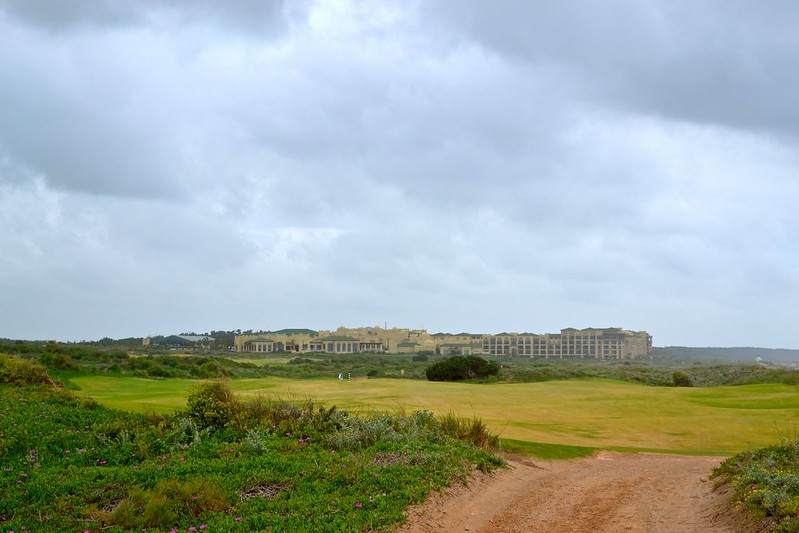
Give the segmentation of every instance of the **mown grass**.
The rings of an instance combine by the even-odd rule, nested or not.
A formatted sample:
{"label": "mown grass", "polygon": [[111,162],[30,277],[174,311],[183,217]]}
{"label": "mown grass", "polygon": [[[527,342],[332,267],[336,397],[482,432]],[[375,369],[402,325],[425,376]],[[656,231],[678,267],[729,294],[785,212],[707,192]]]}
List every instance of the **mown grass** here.
{"label": "mown grass", "polygon": [[[42,383],[43,372],[21,373],[35,380],[33,385],[5,378],[4,372],[18,372],[24,365],[0,365],[0,530],[7,531],[227,531],[388,531],[404,520],[404,508],[423,499],[429,491],[466,478],[475,467],[489,471],[503,462],[486,450],[456,439],[429,411],[408,414],[374,413],[363,417],[313,403],[260,398],[244,401],[213,384],[190,391],[187,409],[170,415],[132,413],[106,408],[91,400]],[[479,434],[479,425],[467,421],[464,426]]]}
{"label": "mown grass", "polygon": [[[557,381],[513,384],[481,384],[437,383],[413,380],[385,379],[348,382],[325,378],[298,379],[270,378],[232,381],[233,388],[243,396],[263,394],[300,399],[312,398],[348,409],[362,411],[397,409],[428,410],[440,414],[454,412],[466,415],[475,414],[504,439],[603,449],[654,451],[703,455],[726,455],[779,442],[799,421],[799,397],[794,386],[777,384],[703,388],[652,387],[608,380]],[[183,405],[190,383],[178,380],[157,381],[91,376],[72,379],[83,393],[114,407],[141,411],[149,407],[168,409]]]}
{"label": "mown grass", "polygon": [[537,458],[551,460],[565,460],[589,457],[598,451],[598,448],[554,444],[550,443],[528,442],[511,439],[502,439],[501,443],[503,451],[513,454],[528,456],[533,456]]}

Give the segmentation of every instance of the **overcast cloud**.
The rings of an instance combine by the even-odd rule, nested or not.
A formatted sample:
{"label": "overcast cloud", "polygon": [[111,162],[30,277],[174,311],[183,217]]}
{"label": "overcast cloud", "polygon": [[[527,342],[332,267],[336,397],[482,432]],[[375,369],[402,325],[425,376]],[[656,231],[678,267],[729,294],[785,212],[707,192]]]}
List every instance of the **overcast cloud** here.
{"label": "overcast cloud", "polygon": [[799,319],[799,69],[799,5],[794,1],[541,1],[350,1],[0,0],[0,337],[75,340],[229,329],[329,328],[381,324],[449,332],[556,331],[564,327],[621,327],[652,332],[656,345],[799,347],[793,334]]}

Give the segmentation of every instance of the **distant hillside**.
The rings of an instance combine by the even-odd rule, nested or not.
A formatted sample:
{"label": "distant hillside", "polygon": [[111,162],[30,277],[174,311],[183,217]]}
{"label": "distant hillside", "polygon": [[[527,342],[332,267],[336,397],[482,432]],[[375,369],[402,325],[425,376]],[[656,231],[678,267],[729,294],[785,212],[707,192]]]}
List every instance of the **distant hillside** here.
{"label": "distant hillside", "polygon": [[677,358],[719,360],[730,361],[753,362],[759,356],[763,361],[780,362],[799,362],[799,349],[775,349],[751,347],[694,347],[671,346],[667,347],[653,347],[653,356],[667,356]]}

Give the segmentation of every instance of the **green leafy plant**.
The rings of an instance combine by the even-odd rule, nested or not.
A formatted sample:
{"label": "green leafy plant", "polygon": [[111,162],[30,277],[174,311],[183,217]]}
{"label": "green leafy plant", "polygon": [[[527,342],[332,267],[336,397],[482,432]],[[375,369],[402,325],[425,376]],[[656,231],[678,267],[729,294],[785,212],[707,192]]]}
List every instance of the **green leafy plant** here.
{"label": "green leafy plant", "polygon": [[752,510],[756,516],[772,518],[776,523],[775,532],[799,532],[799,439],[783,444],[740,453],[724,461],[713,473],[720,483],[729,482],[737,495],[737,507]]}

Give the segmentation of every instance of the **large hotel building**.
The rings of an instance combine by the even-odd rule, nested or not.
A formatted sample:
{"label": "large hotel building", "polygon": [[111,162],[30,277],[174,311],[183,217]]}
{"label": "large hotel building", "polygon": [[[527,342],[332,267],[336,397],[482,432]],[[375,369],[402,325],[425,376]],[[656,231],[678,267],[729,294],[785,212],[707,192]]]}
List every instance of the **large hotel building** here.
{"label": "large hotel building", "polygon": [[398,328],[385,329],[378,327],[350,328],[341,327],[334,331],[318,331],[307,329],[288,329],[249,335],[238,335],[235,339],[235,349],[239,352],[263,353],[286,352],[311,353],[426,353],[446,355],[487,355],[513,357],[554,358],[631,359],[650,355],[652,351],[652,337],[645,331],[633,331],[616,328],[563,329],[558,333],[533,334],[529,333],[474,334],[462,333],[458,334],[440,333],[430,334],[425,330]]}

